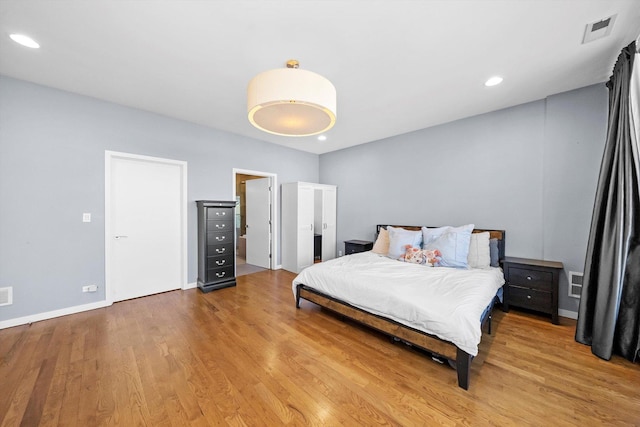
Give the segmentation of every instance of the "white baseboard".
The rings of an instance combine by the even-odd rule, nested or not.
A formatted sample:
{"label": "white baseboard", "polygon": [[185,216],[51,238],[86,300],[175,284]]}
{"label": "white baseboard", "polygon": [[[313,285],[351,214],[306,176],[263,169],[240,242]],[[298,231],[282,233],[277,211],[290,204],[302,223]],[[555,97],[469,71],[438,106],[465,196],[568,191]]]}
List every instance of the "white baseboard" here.
{"label": "white baseboard", "polygon": [[282,269],[282,265],[280,263],[278,266],[277,264],[274,268],[274,270],[278,270]]}
{"label": "white baseboard", "polygon": [[193,283],[188,283],[182,288],[183,290],[192,289],[197,287],[197,282],[191,282]]}
{"label": "white baseboard", "polygon": [[[0,321],[0,329],[3,329],[35,322],[54,318],[86,311],[107,307],[112,305],[112,301],[105,300],[83,305],[74,306],[62,309],[16,318],[3,321]],[[197,283],[193,282],[194,283],[188,283],[182,290],[192,289],[197,287]]]}
{"label": "white baseboard", "polygon": [[578,318],[578,312],[571,311],[562,309],[558,309],[558,315],[564,317],[572,319],[574,319],[574,320]]}
{"label": "white baseboard", "polygon": [[35,322],[63,316],[110,306],[112,303],[105,300],[93,303],[82,305],[74,306],[62,309],[16,318],[3,321],[0,321],[0,329],[3,329]]}

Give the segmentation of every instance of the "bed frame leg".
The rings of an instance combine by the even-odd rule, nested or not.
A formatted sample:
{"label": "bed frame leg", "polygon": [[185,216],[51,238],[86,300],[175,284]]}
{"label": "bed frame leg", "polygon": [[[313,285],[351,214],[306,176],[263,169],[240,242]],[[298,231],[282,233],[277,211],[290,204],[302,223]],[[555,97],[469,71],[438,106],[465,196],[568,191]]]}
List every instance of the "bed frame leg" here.
{"label": "bed frame leg", "polygon": [[456,366],[459,387],[468,390],[469,383],[470,369],[471,364],[472,356],[460,349],[457,349]]}
{"label": "bed frame leg", "polygon": [[300,289],[301,285],[297,285],[296,290],[296,308],[299,309],[300,307]]}
{"label": "bed frame leg", "polygon": [[490,312],[488,319],[488,335],[491,335],[492,329],[492,315]]}

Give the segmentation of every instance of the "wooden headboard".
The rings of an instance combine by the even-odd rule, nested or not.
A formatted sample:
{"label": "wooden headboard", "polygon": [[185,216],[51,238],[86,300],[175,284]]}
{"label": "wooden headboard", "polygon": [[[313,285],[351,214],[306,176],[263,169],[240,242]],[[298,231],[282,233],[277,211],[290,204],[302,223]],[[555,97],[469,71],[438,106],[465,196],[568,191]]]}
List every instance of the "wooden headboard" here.
{"label": "wooden headboard", "polygon": [[[498,245],[499,259],[500,261],[504,260],[505,256],[505,230],[478,229],[474,229],[472,233],[489,232],[490,234],[490,238],[494,238],[498,240]],[[412,226],[398,225],[388,224],[390,225],[382,224],[378,224],[376,227],[376,236],[379,234],[379,230],[382,228],[386,229],[387,226],[395,227],[404,229],[417,231],[421,229],[423,226]],[[436,228],[438,227],[424,226],[428,228]]]}

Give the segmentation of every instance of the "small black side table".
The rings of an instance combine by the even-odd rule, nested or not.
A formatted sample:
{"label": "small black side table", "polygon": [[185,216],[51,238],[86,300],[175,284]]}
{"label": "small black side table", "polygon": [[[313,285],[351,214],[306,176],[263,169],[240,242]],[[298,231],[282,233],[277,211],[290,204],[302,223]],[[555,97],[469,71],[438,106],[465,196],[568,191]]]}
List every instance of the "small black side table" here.
{"label": "small black side table", "polygon": [[357,240],[349,240],[344,242],[345,244],[345,255],[362,252],[368,251],[373,248],[373,241]]}

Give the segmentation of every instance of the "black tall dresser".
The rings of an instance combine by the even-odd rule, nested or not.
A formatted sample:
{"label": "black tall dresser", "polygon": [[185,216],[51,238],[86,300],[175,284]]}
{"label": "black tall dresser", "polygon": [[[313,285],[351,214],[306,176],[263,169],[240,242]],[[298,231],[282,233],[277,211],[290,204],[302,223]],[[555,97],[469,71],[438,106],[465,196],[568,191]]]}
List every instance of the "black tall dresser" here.
{"label": "black tall dresser", "polygon": [[236,285],[235,272],[235,201],[215,201],[201,200],[196,202],[198,211],[198,286],[202,292],[206,292]]}

